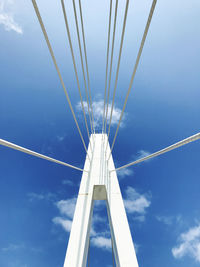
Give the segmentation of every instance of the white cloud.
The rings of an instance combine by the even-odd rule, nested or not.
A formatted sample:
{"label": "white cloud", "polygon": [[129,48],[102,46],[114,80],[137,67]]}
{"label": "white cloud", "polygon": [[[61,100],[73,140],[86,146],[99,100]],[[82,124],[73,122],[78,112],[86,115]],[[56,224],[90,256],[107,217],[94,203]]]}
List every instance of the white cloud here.
{"label": "white cloud", "polygon": [[24,247],[24,245],[22,244],[9,244],[8,246],[1,249],[2,252],[11,252],[16,251],[20,249],[23,249]]}
{"label": "white cloud", "polygon": [[58,201],[56,204],[56,205],[59,210],[59,211],[61,214],[66,216],[72,219],[73,218],[76,202],[76,198],[70,198],[72,199],[62,200]]}
{"label": "white cloud", "polygon": [[63,135],[58,135],[57,138],[58,141],[61,142],[65,139],[66,136],[65,135],[61,136]]}
{"label": "white cloud", "polygon": [[[102,126],[103,113],[104,109],[104,101],[102,100],[98,100],[100,101],[93,101],[93,105],[94,121],[95,127],[98,128]],[[121,111],[122,110],[114,106],[113,110],[111,126],[116,125],[118,122],[120,117]],[[82,112],[82,107],[80,102],[79,101],[76,107],[79,112]],[[88,115],[88,111],[87,102],[85,101],[83,101],[84,106],[86,114]],[[111,104],[109,104],[108,107],[108,124],[109,122],[110,115],[111,109]],[[123,120],[122,121],[120,125],[123,126]],[[123,119],[124,119],[125,115],[124,113]]]}
{"label": "white cloud", "polygon": [[33,202],[35,200],[39,200],[37,201],[42,200],[51,201],[55,199],[55,195],[54,194],[50,192],[46,193],[42,194],[44,193],[39,193],[41,194],[30,192],[32,193],[28,193],[27,195],[30,202]]}
{"label": "white cloud", "polygon": [[[76,198],[70,198],[72,199],[62,200],[58,201],[56,204],[57,207],[61,216],[55,217],[52,220],[53,223],[57,225],[61,225],[63,229],[67,232],[70,232],[72,224],[72,219],[74,214],[76,202]],[[102,219],[100,216],[96,215],[94,216],[93,217],[93,224],[96,223],[100,221],[102,221]],[[92,236],[96,236],[97,234],[95,230],[94,229],[93,225],[92,226],[90,231],[90,235]]]}
{"label": "white cloud", "polygon": [[72,221],[67,219],[64,219],[60,217],[54,217],[52,220],[54,224],[61,225],[63,229],[67,232],[70,232],[72,224]]}
{"label": "white cloud", "polygon": [[117,172],[119,178],[125,178],[127,176],[133,176],[134,175],[134,171],[130,169],[126,168],[124,169],[122,169]]}
{"label": "white cloud", "polygon": [[[91,245],[98,248],[105,250],[111,250],[111,244],[110,231],[106,222],[106,218],[101,216],[99,212],[101,212],[103,208],[107,208],[104,201],[95,201],[94,210],[94,214],[92,219],[92,223],[90,232],[91,240]],[[145,219],[146,210],[150,205],[151,203],[148,195],[140,194],[132,187],[128,187],[126,191],[126,195],[125,204],[126,208],[129,213],[134,214],[134,219],[143,222]],[[72,220],[75,208],[76,202],[76,198],[69,198],[71,199],[61,200],[55,203],[59,211],[59,215],[53,218],[52,221],[55,225],[61,226],[63,230],[69,233],[71,229],[72,224]],[[102,231],[97,231],[100,229],[105,229]]]}
{"label": "white cloud", "polygon": [[[140,214],[139,219],[140,221],[144,221],[144,217],[140,217],[145,214],[146,210],[150,205],[151,203],[149,199],[148,200],[149,196],[140,194],[133,188],[132,187],[128,187],[126,190],[126,196],[127,196],[125,200],[124,201],[125,206],[128,213],[135,213]],[[138,218],[137,216],[136,219]]]}
{"label": "white cloud", "polygon": [[[59,211],[60,215],[61,216],[54,217],[52,220],[53,223],[62,227],[64,231],[69,232],[70,232],[72,224],[72,220],[75,208],[76,202],[76,198],[70,198],[72,199],[62,200],[61,200],[55,203]],[[111,245],[111,242],[109,237],[108,239],[109,231],[106,231],[98,233],[95,230],[95,226],[103,222],[104,226],[105,224],[105,218],[101,216],[96,212],[95,213],[92,219],[92,224],[90,232],[91,240],[91,244],[94,246],[104,249],[110,249]],[[102,207],[102,204],[98,203],[95,205],[95,209],[97,212],[97,209]]]}
{"label": "white cloud", "polygon": [[173,216],[158,216],[160,215],[156,216],[156,218],[158,221],[163,223],[167,225],[172,225],[174,217],[173,219]]}
{"label": "white cloud", "polygon": [[136,254],[138,253],[140,246],[139,244],[135,243],[134,242],[134,246]]}
{"label": "white cloud", "polygon": [[135,221],[144,222],[145,220],[145,215],[138,215],[140,216],[135,216],[134,219]]}
{"label": "white cloud", "polygon": [[[2,253],[6,253],[11,255],[16,252],[21,252],[22,250],[24,254],[24,252],[33,253],[42,253],[43,251],[43,249],[39,247],[30,247],[29,245],[22,243],[15,244],[11,243],[6,247],[4,247],[0,249],[0,250]],[[18,264],[13,264],[12,266],[22,266],[24,267],[28,265]],[[8,265],[11,266],[10,264]]]}
{"label": "white cloud", "polygon": [[[94,214],[93,212],[92,220],[92,224],[91,227],[90,234],[92,237],[103,236],[101,235],[106,236],[104,235],[108,234],[106,231],[99,233],[95,231],[96,226],[102,223],[105,225],[105,221],[106,221],[105,217],[100,216],[98,213],[98,211],[97,206],[93,209],[96,210]],[[101,210],[101,208],[99,205],[98,208],[99,206]]]}
{"label": "white cloud", "polygon": [[97,213],[95,213],[92,218],[92,223],[95,224],[102,222],[105,222],[105,218],[101,216]]}
{"label": "white cloud", "polygon": [[97,237],[93,237],[91,240],[92,245],[97,247],[100,248],[107,250],[110,250],[111,248],[111,239],[106,237],[100,236],[95,236]]}
{"label": "white cloud", "polygon": [[71,180],[67,179],[63,180],[62,179],[62,184],[65,185],[73,186],[74,184]]}
{"label": "white cloud", "polygon": [[58,209],[61,216],[54,217],[52,220],[53,223],[57,225],[60,225],[66,232],[70,232],[72,224],[72,220],[74,213],[76,202],[76,198],[73,198],[65,200],[61,200],[57,202],[56,201],[56,205]]}
{"label": "white cloud", "polygon": [[3,25],[5,30],[7,31],[11,31],[12,30],[18,33],[19,34],[23,34],[23,31],[21,26],[16,23],[14,19],[14,15],[12,11],[11,12],[14,3],[13,1],[9,1],[1,0],[0,7],[0,24],[2,24]]}
{"label": "white cloud", "polygon": [[[106,208],[104,201],[95,201],[94,214],[92,218],[92,222],[90,234],[91,238],[91,245],[104,250],[111,250],[111,245],[110,232],[108,226],[106,222],[106,218],[97,213],[102,210],[103,207]],[[126,197],[125,204],[127,208],[129,213],[133,213],[136,215],[134,219],[140,221],[140,222],[145,220],[145,212],[146,208],[150,206],[150,202],[145,195],[140,195],[134,188],[128,187],[126,191]],[[76,202],[76,198],[70,198],[72,199],[61,200],[55,203],[59,211],[60,215],[52,219],[52,222],[57,225],[60,225],[65,232],[70,232],[72,223],[72,220],[75,208]],[[102,231],[95,231],[103,227],[101,226],[107,227]]]}
{"label": "white cloud", "polygon": [[182,218],[182,216],[181,215],[173,216],[169,216],[157,215],[156,218],[158,221],[164,223],[164,224],[169,226],[170,225],[175,224],[173,223],[178,223],[179,225],[183,223]]}
{"label": "white cloud", "polygon": [[139,150],[137,154],[137,159],[140,159],[147,156],[151,154],[150,152],[143,150]]}
{"label": "white cloud", "polygon": [[181,258],[187,255],[188,256],[192,257],[194,260],[200,263],[200,223],[198,226],[191,228],[186,232],[181,234],[179,238],[180,242],[181,243],[177,246],[172,248],[172,253],[175,258]]}

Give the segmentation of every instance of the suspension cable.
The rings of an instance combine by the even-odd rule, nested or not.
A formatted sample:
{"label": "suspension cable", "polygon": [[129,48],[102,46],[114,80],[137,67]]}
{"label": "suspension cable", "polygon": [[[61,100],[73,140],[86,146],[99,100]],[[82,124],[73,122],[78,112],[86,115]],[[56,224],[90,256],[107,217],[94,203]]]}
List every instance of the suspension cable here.
{"label": "suspension cable", "polygon": [[78,22],[77,15],[76,11],[75,0],[72,0],[73,4],[74,13],[76,25],[77,36],[78,38],[79,49],[81,61],[82,70],[84,79],[84,83],[86,95],[88,111],[89,120],[90,120],[91,131],[93,134],[94,130],[93,132],[91,117],[90,112],[89,102],[87,86],[86,81],[84,66],[82,52],[80,38]]}
{"label": "suspension cable", "polygon": [[82,110],[83,111],[84,119],[85,123],[88,136],[89,141],[90,139],[90,138],[88,126],[86,117],[85,110],[83,102],[82,94],[81,93],[79,80],[77,70],[74,54],[71,38],[70,31],[69,32],[69,27],[67,18],[66,11],[64,3],[64,0],[61,0],[62,7],[65,23],[67,31],[68,38],[70,46],[71,54],[72,56],[74,69],[77,83],[79,94],[81,102]]}
{"label": "suspension cable", "polygon": [[55,163],[69,167],[83,172],[89,172],[87,171],[72,165],[55,159],[44,155],[28,149],[21,146],[19,146],[15,144],[2,139],[0,139],[0,145],[8,147],[13,149],[16,150],[20,151],[24,153],[29,154],[33,156],[47,160]]}
{"label": "suspension cable", "polygon": [[172,145],[158,151],[154,153],[142,158],[135,161],[122,166],[116,169],[111,171],[111,172],[115,171],[119,171],[120,170],[131,166],[142,162],[149,159],[153,158],[165,153],[182,146],[194,141],[200,139],[200,132],[198,133],[180,141]]}
{"label": "suspension cable", "polygon": [[87,54],[85,38],[84,27],[82,11],[81,0],[79,0],[79,8],[81,20],[82,38],[83,36],[84,51],[86,67],[87,76],[88,84],[89,93],[90,105],[92,117],[92,120],[93,130],[95,134],[94,114],[93,111],[93,106],[91,92],[90,82],[89,75],[88,65]]}
{"label": "suspension cable", "polygon": [[113,58],[114,46],[115,38],[116,24],[117,16],[118,4],[118,0],[116,0],[115,11],[114,23],[113,36],[112,42],[111,57],[110,67],[109,76],[109,82],[107,95],[107,99],[106,114],[104,125],[104,132],[106,133],[107,120],[108,110],[109,102],[110,88],[111,78],[112,68]]}
{"label": "suspension cable", "polygon": [[136,72],[140,59],[144,45],[149,28],[151,21],[155,8],[157,0],[153,0],[153,1],[149,15],[145,29],[141,43],[137,57],[133,72],[129,86],[124,103],[124,104],[120,117],[117,128],[114,138],[111,148],[109,157],[108,159],[110,158],[115,142],[118,132],[120,125],[124,112],[127,102],[133,82]]}
{"label": "suspension cable", "polygon": [[59,69],[53,52],[50,42],[48,38],[48,36],[43,23],[39,10],[37,6],[36,0],[32,0],[33,6],[42,30],[44,36],[50,53],[56,69],[61,83],[65,93],[69,106],[73,116],[75,122],[81,139],[85,150],[89,159],[90,159],[88,154],[84,139],[83,138],[81,131],[79,127],[79,125],[77,121],[76,116],[75,114],[66,88]]}
{"label": "suspension cable", "polygon": [[110,39],[110,32],[111,24],[112,8],[112,0],[110,0],[110,5],[109,20],[108,35],[107,50],[106,68],[105,86],[104,101],[103,117],[102,126],[102,132],[104,131],[104,127],[105,111],[106,98],[107,84],[108,68],[109,53]]}
{"label": "suspension cable", "polygon": [[[118,60],[116,76],[114,88],[112,104],[110,115],[109,127],[108,132],[108,137],[109,139],[110,130],[112,119],[113,110],[114,106],[115,97],[117,85],[119,73],[119,69],[121,60],[122,48],[123,46],[124,36],[126,25],[127,16],[129,3],[129,0],[127,0],[126,3],[125,13],[124,15],[123,28],[121,37],[120,48]],[[106,148],[107,150],[107,145]]]}

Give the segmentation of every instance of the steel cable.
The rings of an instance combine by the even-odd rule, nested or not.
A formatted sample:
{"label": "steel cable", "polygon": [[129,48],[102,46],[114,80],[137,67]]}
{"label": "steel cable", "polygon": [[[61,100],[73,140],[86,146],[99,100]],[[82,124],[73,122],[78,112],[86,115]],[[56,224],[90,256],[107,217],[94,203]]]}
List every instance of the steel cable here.
{"label": "steel cable", "polygon": [[133,72],[129,86],[124,103],[124,104],[120,117],[117,127],[117,129],[115,133],[114,139],[112,144],[110,154],[108,160],[110,157],[115,143],[119,128],[124,112],[127,102],[133,82],[136,72],[139,62],[144,45],[149,28],[151,21],[155,8],[157,0],[153,0],[153,1],[149,15],[145,29],[141,43],[137,57],[136,62],[134,67]]}
{"label": "steel cable", "polygon": [[22,152],[33,156],[47,160],[55,163],[69,167],[80,171],[87,172],[87,171],[72,165],[50,157],[44,155],[28,149],[21,146],[19,146],[15,144],[2,139],[0,139],[0,145],[2,145]]}
{"label": "steel cable", "polygon": [[[109,124],[108,133],[108,137],[109,139],[110,130],[112,119],[112,117],[114,105],[115,98],[117,85],[119,73],[119,69],[121,60],[122,49],[123,45],[124,37],[126,25],[127,16],[129,4],[129,0],[127,0],[126,5],[124,17],[122,33],[121,37],[120,48],[118,60],[116,76],[114,88],[112,104],[111,108]],[[106,148],[107,150],[107,145]],[[107,144],[108,146],[108,143]]]}
{"label": "steel cable", "polygon": [[73,62],[74,69],[77,83],[79,94],[81,102],[82,110],[83,111],[84,119],[88,136],[89,141],[90,139],[90,138],[88,126],[86,117],[85,110],[83,102],[82,94],[81,93],[79,80],[77,70],[74,54],[71,38],[70,32],[69,30],[69,26],[67,18],[66,9],[65,10],[64,0],[61,0],[62,7],[65,23],[67,31],[68,38],[70,46],[71,53]]}
{"label": "steel cable", "polygon": [[86,67],[87,76],[88,84],[89,93],[90,105],[92,117],[92,123],[94,134],[95,132],[94,115],[93,110],[93,106],[91,92],[90,82],[89,75],[88,65],[87,54],[85,38],[84,27],[82,11],[81,0],[79,0],[79,8],[81,20],[82,35],[83,37],[84,51]]}
{"label": "steel cable", "polygon": [[53,52],[50,42],[48,38],[48,36],[43,23],[39,10],[37,6],[36,0],[32,0],[33,6],[34,8],[39,22],[44,36],[50,53],[56,69],[61,83],[65,93],[69,106],[73,116],[75,122],[81,139],[85,150],[88,157],[89,159],[89,157],[85,143],[85,142],[82,135],[80,128],[75,115],[72,105],[63,80],[59,69]]}
{"label": "steel cable", "polygon": [[84,83],[86,95],[88,111],[88,114],[90,122],[91,131],[93,134],[94,130],[93,132],[91,117],[90,112],[89,102],[87,86],[85,74],[83,59],[81,46],[79,30],[77,15],[76,11],[75,0],[72,0],[73,4],[74,13],[76,25],[77,36],[78,38],[79,49],[81,61],[82,70],[84,79]]}
{"label": "steel cable", "polygon": [[110,69],[109,74],[109,82],[107,96],[107,100],[106,113],[104,125],[104,132],[106,133],[107,120],[108,110],[109,102],[110,88],[111,78],[112,68],[113,58],[114,46],[115,38],[116,24],[117,16],[118,4],[118,0],[116,0],[115,11],[114,23],[113,34],[112,44],[111,55]]}
{"label": "steel cable", "polygon": [[107,51],[106,66],[106,70],[105,85],[104,101],[103,115],[102,128],[102,133],[104,130],[104,126],[105,112],[106,98],[107,84],[108,68],[109,53],[110,39],[110,32],[111,24],[112,8],[112,0],[110,0],[110,5],[109,20],[108,35]]}
{"label": "steel cable", "polygon": [[156,152],[147,156],[142,158],[135,161],[122,166],[112,171],[118,171],[120,170],[131,166],[142,162],[144,161],[160,155],[165,153],[182,146],[194,141],[200,139],[200,133],[198,133],[196,134],[178,142],[174,144]]}

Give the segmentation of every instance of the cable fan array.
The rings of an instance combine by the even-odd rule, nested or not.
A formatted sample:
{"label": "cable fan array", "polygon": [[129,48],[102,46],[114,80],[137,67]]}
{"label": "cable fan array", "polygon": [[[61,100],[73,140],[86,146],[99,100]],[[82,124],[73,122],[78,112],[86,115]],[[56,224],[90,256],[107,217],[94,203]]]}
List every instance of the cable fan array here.
{"label": "cable fan array", "polygon": [[[77,10],[75,0],[72,0],[78,43],[82,72],[83,76],[87,107],[85,107],[82,94],[81,89],[74,52],[65,5],[64,0],[61,0],[61,4],[71,53],[76,80],[84,119],[85,126],[89,142],[90,142],[91,153],[93,151],[95,128],[95,121],[93,109],[92,97],[88,64],[86,41],[85,36],[84,23],[81,0],[78,0],[79,6],[79,13],[81,25],[81,34],[80,33]],[[111,83],[113,64],[113,57],[115,44],[116,26],[118,11],[118,0],[115,0],[113,29],[111,42],[111,30],[112,18],[113,0],[110,1],[107,44],[105,81],[104,100],[102,122],[102,133],[107,134],[109,140],[114,107],[121,59],[128,12],[129,6],[129,0],[126,0],[120,43],[114,86],[111,106],[109,115],[109,107]],[[46,42],[60,81],[63,88],[70,109],[88,159],[91,160],[88,154],[87,147],[70,99],[68,91],[65,85],[59,68],[50,42],[40,13],[37,4],[36,0],[32,0],[32,3]],[[158,0],[153,0],[137,56],[133,69],[128,89],[125,98],[123,106],[112,143],[110,153],[107,160],[109,160],[113,150],[124,113],[136,73],[149,29],[152,19],[157,1]],[[119,170],[139,163],[150,158],[157,156],[199,139],[200,139],[200,133],[189,137],[181,141],[134,162],[129,163],[114,170],[110,170],[111,172]],[[2,139],[0,139],[0,145],[2,145],[44,159],[81,171],[85,171],[85,170],[67,163],[54,159],[17,145]],[[87,120],[86,113],[88,113],[89,121],[89,126]],[[81,35],[83,40],[83,50],[81,44]],[[106,151],[108,144],[107,140]],[[110,65],[109,62],[109,56],[110,58]]]}

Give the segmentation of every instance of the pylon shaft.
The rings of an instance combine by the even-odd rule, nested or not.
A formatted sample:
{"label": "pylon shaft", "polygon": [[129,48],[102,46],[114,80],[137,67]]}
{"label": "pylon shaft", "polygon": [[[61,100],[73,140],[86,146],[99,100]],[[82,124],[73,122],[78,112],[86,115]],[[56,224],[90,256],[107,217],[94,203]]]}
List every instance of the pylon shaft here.
{"label": "pylon shaft", "polygon": [[[132,239],[129,227],[123,202],[117,177],[115,172],[110,173],[109,170],[114,170],[114,163],[111,155],[109,162],[105,161],[110,152],[110,147],[107,148],[107,156],[105,153],[105,148],[107,144],[107,134],[95,134],[94,136],[95,142],[93,148],[94,149],[93,154],[90,154],[91,162],[86,158],[84,169],[89,171],[89,173],[83,173],[75,211],[68,246],[65,260],[64,267],[86,267],[90,231],[94,200],[105,200],[107,205],[107,209],[113,245],[116,265],[118,267],[138,267],[138,265]],[[88,153],[90,153],[90,149],[88,147]]]}

